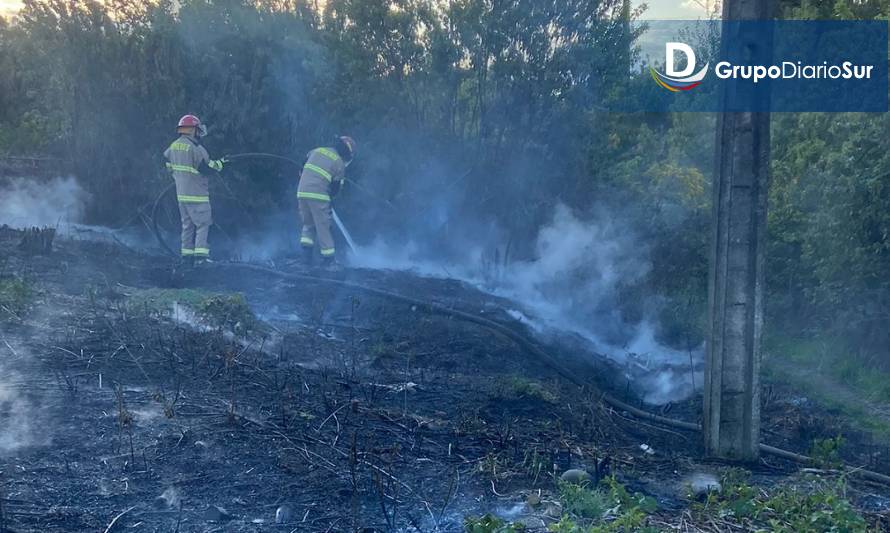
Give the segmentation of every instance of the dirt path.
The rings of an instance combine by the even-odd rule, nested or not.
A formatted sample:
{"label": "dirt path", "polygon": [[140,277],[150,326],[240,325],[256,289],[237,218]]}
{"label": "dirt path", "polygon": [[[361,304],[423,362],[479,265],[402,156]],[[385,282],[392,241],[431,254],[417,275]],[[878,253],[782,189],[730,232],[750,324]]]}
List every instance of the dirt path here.
{"label": "dirt path", "polygon": [[774,356],[767,362],[767,367],[789,382],[795,387],[812,396],[814,400],[824,403],[830,407],[836,407],[854,416],[858,422],[867,419],[870,430],[884,428],[884,433],[890,434],[890,404],[876,401],[863,397],[862,393],[846,384],[826,375],[818,369],[798,364],[783,358]]}

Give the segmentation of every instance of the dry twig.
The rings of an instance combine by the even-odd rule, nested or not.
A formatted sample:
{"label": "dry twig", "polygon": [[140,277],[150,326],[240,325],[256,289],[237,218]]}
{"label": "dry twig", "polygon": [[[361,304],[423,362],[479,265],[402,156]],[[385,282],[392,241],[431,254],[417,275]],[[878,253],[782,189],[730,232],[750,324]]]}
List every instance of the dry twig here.
{"label": "dry twig", "polygon": [[133,506],[123,511],[114,517],[104,531],[104,533],[110,533],[115,525],[122,517],[137,507]]}

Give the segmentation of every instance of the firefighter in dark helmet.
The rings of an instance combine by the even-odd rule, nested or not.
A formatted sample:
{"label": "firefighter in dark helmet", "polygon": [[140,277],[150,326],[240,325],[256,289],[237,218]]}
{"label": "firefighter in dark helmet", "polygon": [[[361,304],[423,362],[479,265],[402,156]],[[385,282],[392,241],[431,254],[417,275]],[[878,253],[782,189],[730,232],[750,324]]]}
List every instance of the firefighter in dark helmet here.
{"label": "firefighter in dark helmet", "polygon": [[336,251],[331,227],[332,221],[331,201],[338,193],[344,184],[346,167],[352,162],[356,149],[356,143],[351,137],[341,136],[335,138],[331,145],[317,148],[309,152],[307,159],[302,171],[297,194],[302,222],[301,243],[305,260],[309,263],[317,247],[327,269],[337,270],[339,266],[335,259]]}

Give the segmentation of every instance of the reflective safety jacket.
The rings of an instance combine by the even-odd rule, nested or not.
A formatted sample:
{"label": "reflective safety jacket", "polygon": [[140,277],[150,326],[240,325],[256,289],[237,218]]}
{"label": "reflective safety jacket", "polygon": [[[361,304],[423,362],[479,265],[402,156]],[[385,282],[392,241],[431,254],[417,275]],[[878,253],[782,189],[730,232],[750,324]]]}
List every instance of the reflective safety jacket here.
{"label": "reflective safety jacket", "polygon": [[297,198],[330,202],[332,186],[336,185],[338,190],[345,179],[345,170],[346,166],[343,160],[333,148],[321,147],[309,152],[307,161],[303,168],[298,189]]}
{"label": "reflective safety jacket", "polygon": [[167,163],[167,168],[171,171],[176,183],[177,198],[180,203],[209,203],[209,181],[207,176],[202,174],[202,170],[207,170],[210,159],[207,150],[194,139],[187,135],[183,135],[175,141],[170,146],[164,153]]}

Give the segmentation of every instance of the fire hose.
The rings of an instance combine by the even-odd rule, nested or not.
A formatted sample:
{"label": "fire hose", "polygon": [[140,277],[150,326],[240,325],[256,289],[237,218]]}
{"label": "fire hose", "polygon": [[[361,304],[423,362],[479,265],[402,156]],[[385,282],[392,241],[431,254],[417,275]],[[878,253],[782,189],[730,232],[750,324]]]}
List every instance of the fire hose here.
{"label": "fire hose", "polygon": [[253,159],[260,158],[281,160],[292,164],[302,169],[302,164],[295,160],[287,157],[269,153],[242,153],[238,154],[227,155],[222,158],[225,161],[236,161],[240,159]]}
{"label": "fire hose", "polygon": [[[454,309],[436,303],[414,298],[393,292],[339,279],[283,272],[276,269],[254,264],[233,262],[218,264],[210,268],[221,268],[232,267],[246,269],[275,276],[285,280],[306,283],[322,283],[358,291],[385,299],[411,305],[418,310],[479,325],[512,341],[533,355],[563,378],[580,387],[592,386],[561,365],[555,358],[526,336],[499,322],[467,312]],[[701,432],[703,428],[699,424],[660,416],[630,405],[604,392],[600,396],[601,401],[615,409],[645,420],[669,427],[688,431]],[[807,456],[761,443],[760,452],[801,464],[813,464],[813,459]],[[854,475],[873,482],[890,485],[890,476],[860,468],[845,466],[843,470],[845,474]]]}
{"label": "fire hose", "polygon": [[[223,268],[230,267],[246,269],[275,276],[290,281],[328,284],[354,290],[386,299],[408,304],[428,313],[457,319],[478,325],[509,339],[536,357],[563,378],[580,387],[587,387],[591,385],[563,367],[554,357],[524,335],[496,321],[466,312],[449,308],[439,304],[406,296],[393,292],[343,280],[302,274],[287,273],[271,268],[248,263],[233,262],[216,264],[213,268]],[[631,405],[603,392],[600,396],[601,401],[615,409],[663,426],[700,433],[703,429],[700,424],[657,415]],[[762,443],[758,446],[762,453],[801,464],[813,464],[813,458]],[[153,230],[161,247],[172,256],[177,255],[166,243],[162,237],[157,222],[157,211],[164,197],[169,193],[175,184],[170,184],[157,197],[152,210]],[[844,473],[889,486],[890,476],[860,468],[843,466]],[[260,157],[283,160],[301,167],[295,160],[282,156],[260,153],[247,153],[225,156],[229,160]],[[351,241],[347,231],[343,231],[345,237]],[[335,214],[335,221],[340,220]]]}
{"label": "fire hose", "polygon": [[[165,197],[169,195],[175,187],[175,183],[171,183],[161,191],[154,202],[152,207],[151,216],[152,223],[151,228],[156,239],[164,252],[173,257],[179,256],[166,242],[161,233],[158,223],[159,208]],[[262,158],[285,161],[301,168],[303,165],[295,160],[287,157],[269,153],[243,153],[223,156],[223,160],[228,161],[236,161],[240,159],[249,159]],[[356,246],[348,230],[335,210],[332,208],[332,219],[352,251],[356,253]],[[368,194],[372,194],[368,191],[360,186],[358,188]],[[384,201],[391,206],[393,205],[387,201]],[[356,185],[354,181],[349,183]]]}
{"label": "fire hose", "polygon": [[[303,164],[291,158],[269,153],[255,153],[247,153],[228,155],[224,156],[222,160],[231,161],[236,161],[242,159],[254,159],[261,158],[278,160],[290,163],[302,170]],[[379,196],[357,182],[347,179],[346,182],[370,198],[386,205],[395,211],[396,206],[386,199]]]}

